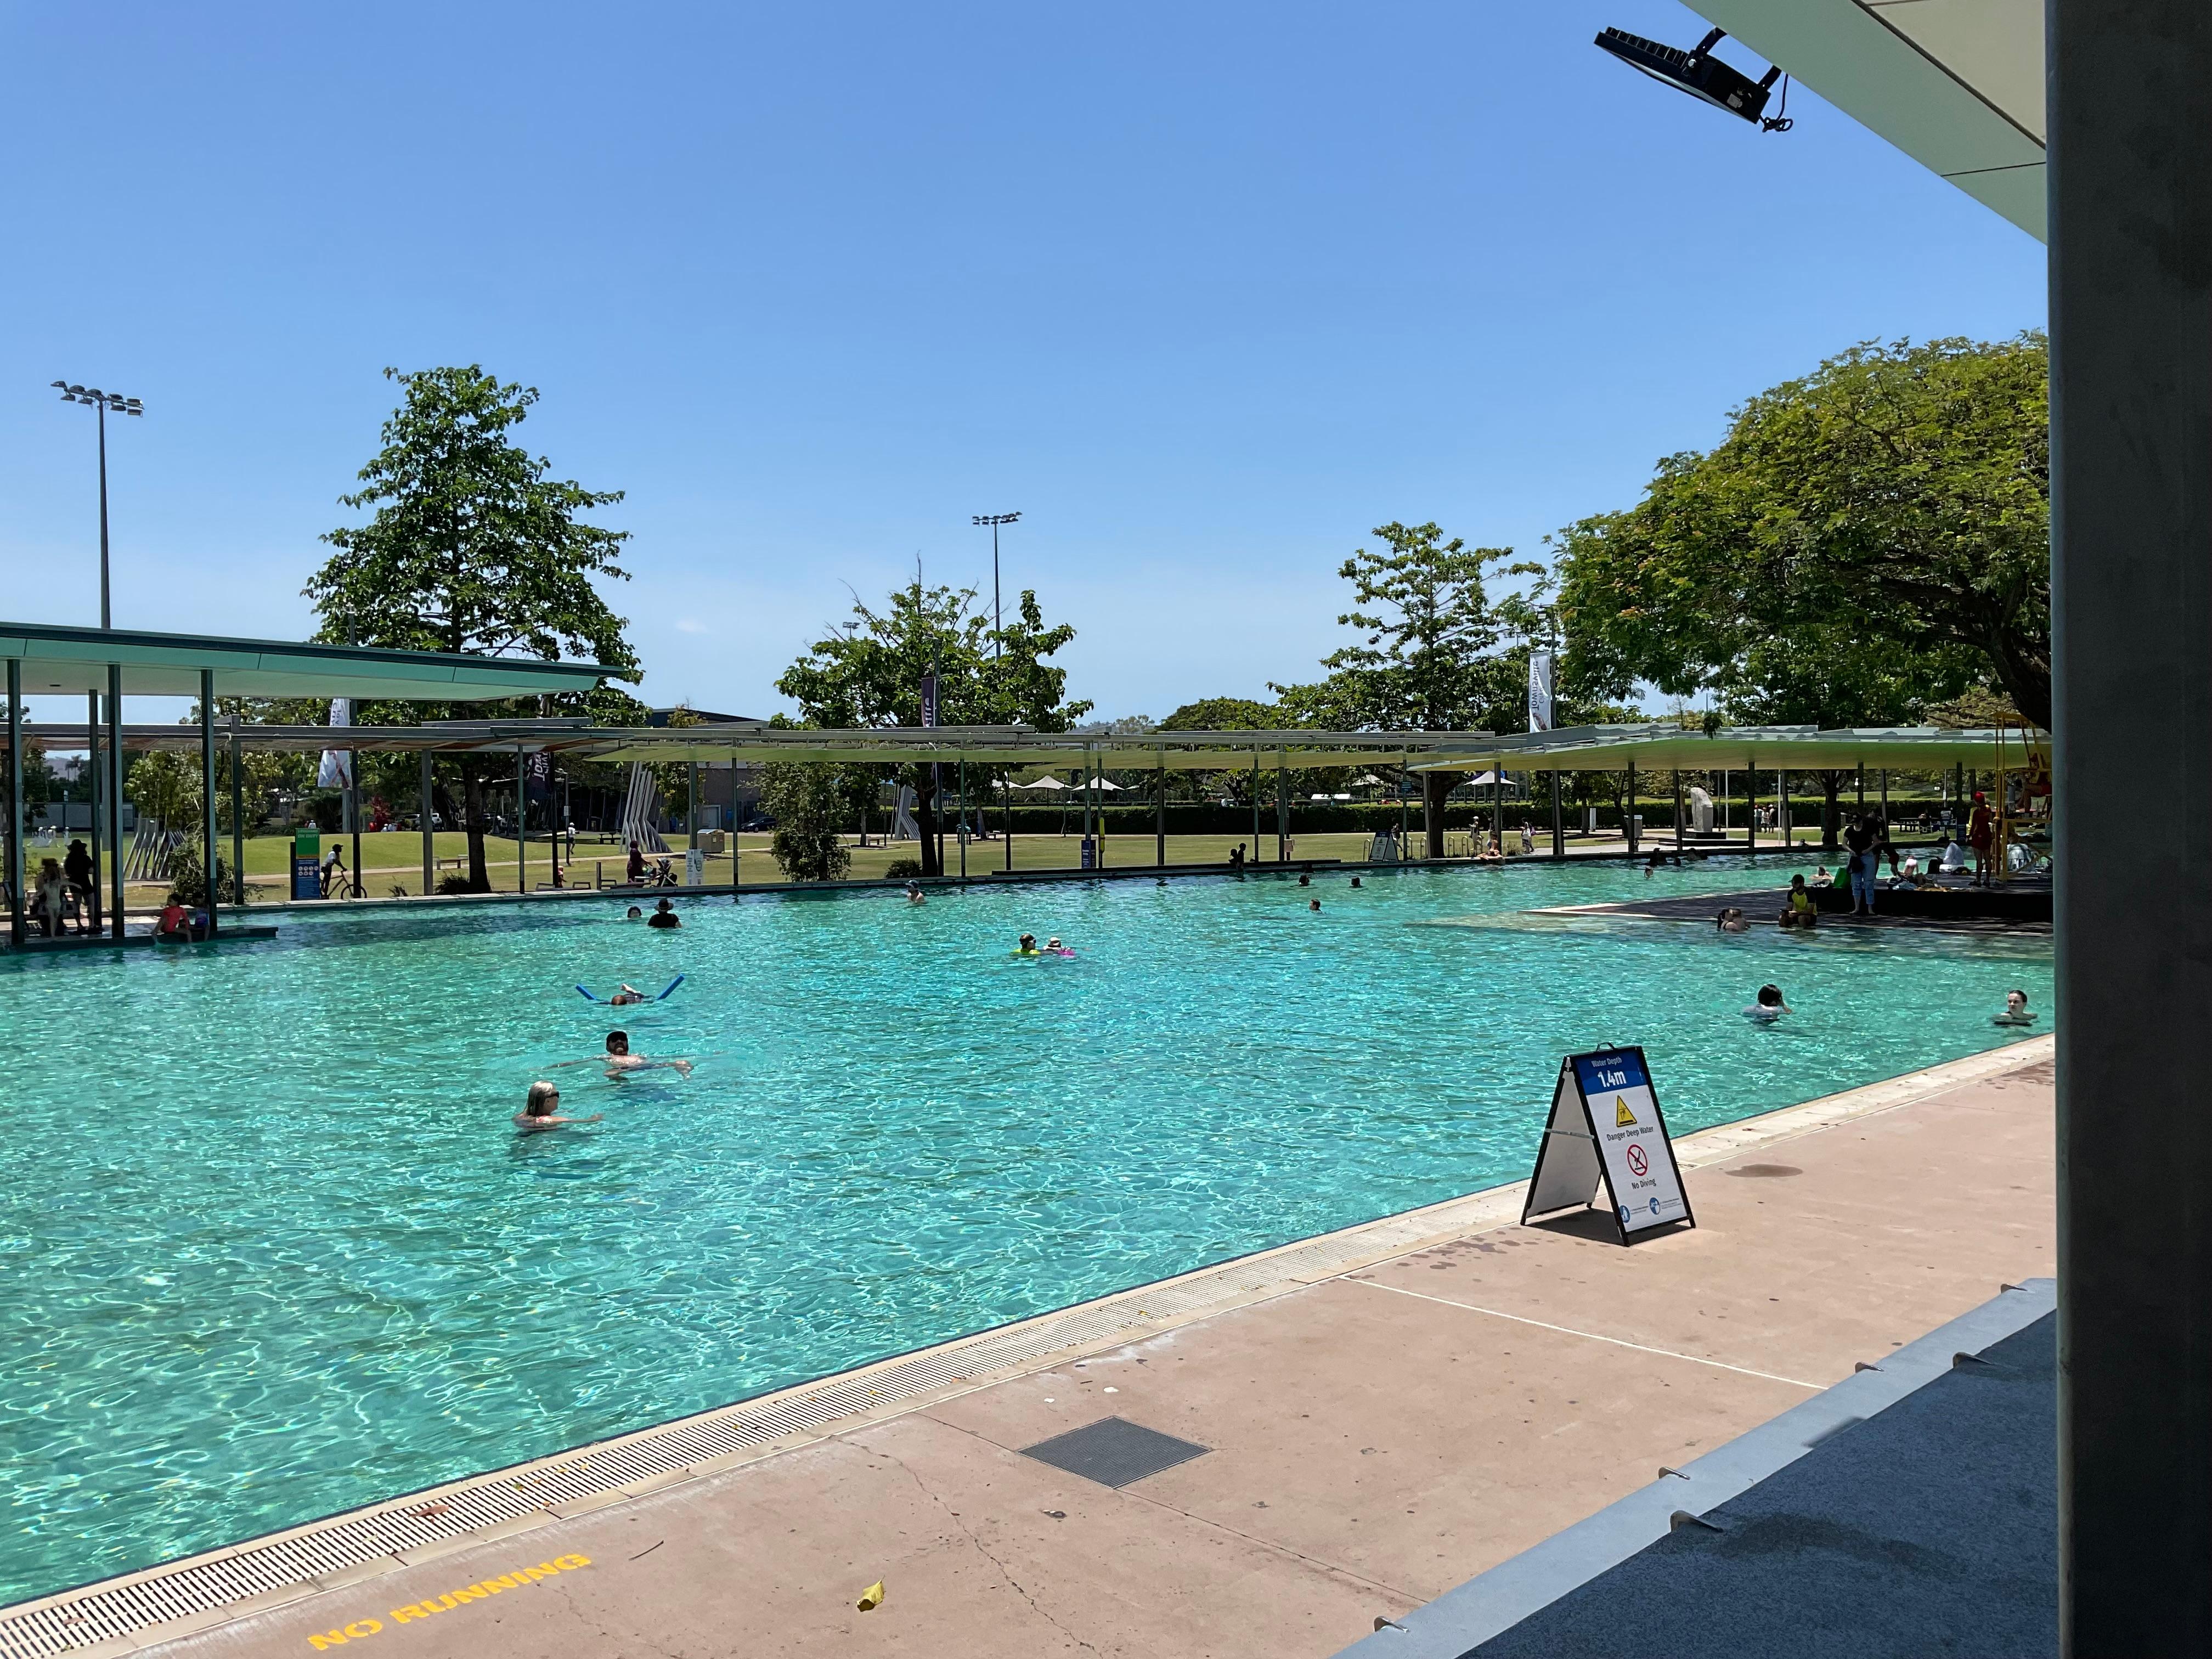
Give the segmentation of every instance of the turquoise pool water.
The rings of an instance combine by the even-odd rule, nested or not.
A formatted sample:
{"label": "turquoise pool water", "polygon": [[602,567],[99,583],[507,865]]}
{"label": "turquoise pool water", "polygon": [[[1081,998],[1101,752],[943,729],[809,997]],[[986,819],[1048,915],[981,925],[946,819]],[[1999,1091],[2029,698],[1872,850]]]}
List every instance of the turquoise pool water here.
{"label": "turquoise pool water", "polygon": [[[1718,934],[1692,924],[1527,919],[1529,907],[1747,884],[1720,862],[1650,880],[1619,866],[1437,872],[1316,880],[1322,913],[1287,878],[1115,883],[945,894],[917,910],[887,894],[690,905],[681,933],[652,934],[596,905],[463,917],[288,921],[280,941],[210,952],[0,960],[0,1011],[14,1054],[0,1084],[11,1156],[0,1182],[1,1601],[43,1592],[708,1407],[1279,1243],[1526,1175],[1559,1055],[1608,1042],[1643,1042],[1677,1131],[1735,1119],[1998,1044],[1989,1017],[2015,983],[2050,1007],[2049,941]],[[563,1070],[566,1110],[606,1114],[599,1128],[518,1140],[507,1124],[531,1079],[599,1049],[611,1022],[571,985],[659,984],[690,975],[670,1001],[625,1023],[643,1052],[699,1057],[691,1079]],[[1754,1029],[1736,1011],[1770,978],[1799,1012],[1775,1030]],[[1005,953],[1020,930],[1066,936],[1074,961],[1016,963]]]}

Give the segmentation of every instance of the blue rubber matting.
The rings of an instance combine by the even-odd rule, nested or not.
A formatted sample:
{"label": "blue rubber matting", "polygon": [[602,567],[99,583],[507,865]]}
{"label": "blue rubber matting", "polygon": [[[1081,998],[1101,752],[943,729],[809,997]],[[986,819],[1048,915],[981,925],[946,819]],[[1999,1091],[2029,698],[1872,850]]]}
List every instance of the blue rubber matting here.
{"label": "blue rubber matting", "polygon": [[2057,1655],[2055,1317],[2048,1315],[1882,1411],[1833,1435],[1805,1455],[1703,1517],[1719,1530],[1689,1523],[1463,1656],[1462,1659],[1918,1659],[1942,1655],[2032,1659]]}

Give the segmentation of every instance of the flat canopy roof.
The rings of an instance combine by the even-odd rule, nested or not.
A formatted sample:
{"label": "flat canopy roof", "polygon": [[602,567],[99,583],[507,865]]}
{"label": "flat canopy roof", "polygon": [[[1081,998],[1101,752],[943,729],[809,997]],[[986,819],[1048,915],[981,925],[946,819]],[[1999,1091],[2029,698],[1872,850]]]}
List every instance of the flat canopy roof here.
{"label": "flat canopy roof", "polygon": [[0,623],[0,659],[21,660],[26,696],[106,691],[109,665],[119,665],[125,695],[198,696],[202,671],[215,672],[218,696],[256,697],[335,697],[430,702],[471,702],[592,690],[610,671],[598,665],[275,641],[18,623]]}
{"label": "flat canopy roof", "polygon": [[[769,726],[764,723],[720,723],[686,727],[595,728],[576,720],[453,720],[424,726],[290,726],[246,724],[235,727],[243,743],[258,750],[304,752],[346,748],[368,752],[548,752],[615,762],[811,762],[881,765],[932,761],[1006,766],[1188,770],[1249,769],[1257,755],[1263,768],[1349,766],[1468,753],[1498,741],[1488,732],[1331,732],[1303,729],[1224,732],[1176,732],[1156,733],[1042,732],[1021,726],[825,730]],[[137,724],[125,727],[122,742],[129,750],[190,749],[199,742],[197,726]],[[66,743],[82,728],[64,721],[32,723],[26,730],[48,744]]]}
{"label": "flat canopy roof", "polygon": [[[2028,746],[2048,751],[2049,737],[2038,732],[2025,743],[2019,729],[1723,727],[1711,734],[1665,722],[1579,727],[1529,733],[1274,731],[1128,733],[1042,733],[1020,726],[816,730],[732,724],[668,728],[596,728],[579,720],[456,720],[421,726],[293,726],[243,724],[234,729],[255,750],[305,752],[349,748],[366,752],[549,753],[610,762],[808,762],[880,765],[933,761],[1012,767],[1182,771],[1286,768],[1308,769],[1407,763],[1417,771],[1514,771],[1723,770],[1875,767],[1934,769],[1960,763],[1976,768],[2021,764]],[[127,750],[195,749],[199,740],[197,725],[126,726],[122,739]],[[69,722],[35,722],[25,730],[49,745],[67,744],[83,729]]]}
{"label": "flat canopy roof", "polygon": [[1788,769],[1831,769],[1864,766],[1935,769],[1957,763],[1983,767],[2021,765],[2030,748],[2047,754],[2050,740],[2046,733],[2025,734],[2018,728],[1952,729],[1930,726],[1822,729],[1814,726],[1722,727],[1711,733],[1659,722],[1629,726],[1586,726],[1497,738],[1480,757],[1430,759],[1416,764],[1415,770],[1465,770],[1496,763],[1510,770],[1547,771],[1621,770],[1634,763],[1639,769],[1701,771]]}
{"label": "flat canopy roof", "polygon": [[2039,240],[2046,240],[2045,69],[2045,43],[2044,0],[1690,0],[1691,8],[1941,176]]}

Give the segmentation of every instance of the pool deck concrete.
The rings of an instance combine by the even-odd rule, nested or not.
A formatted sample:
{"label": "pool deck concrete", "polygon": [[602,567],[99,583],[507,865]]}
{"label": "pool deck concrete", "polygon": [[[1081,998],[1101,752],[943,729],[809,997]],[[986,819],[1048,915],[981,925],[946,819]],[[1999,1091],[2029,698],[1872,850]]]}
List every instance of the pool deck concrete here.
{"label": "pool deck concrete", "polygon": [[[470,1538],[362,1569],[348,1583],[166,1643],[158,1629],[101,1650],[156,1649],[169,1659],[290,1658],[339,1646],[399,1659],[645,1656],[1324,1656],[1765,1419],[2024,1278],[2054,1272],[2051,1045],[2051,1039],[1683,1139],[1679,1143],[1700,1226],[1623,1249],[1583,1219],[1522,1228],[1514,1188],[1464,1212],[1456,1233],[1404,1254],[1194,1313],[1177,1323],[857,1419],[738,1466],[482,1540]],[[1018,1449],[1113,1414],[1215,1449],[1117,1491],[1060,1472]],[[471,1601],[452,1593],[544,1563],[561,1570]],[[863,1613],[855,1601],[881,1580],[883,1606]]]}

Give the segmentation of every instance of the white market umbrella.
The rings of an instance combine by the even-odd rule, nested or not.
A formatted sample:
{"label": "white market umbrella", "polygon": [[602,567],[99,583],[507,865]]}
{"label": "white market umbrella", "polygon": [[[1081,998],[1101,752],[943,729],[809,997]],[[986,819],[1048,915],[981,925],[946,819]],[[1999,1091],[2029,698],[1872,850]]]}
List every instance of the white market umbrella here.
{"label": "white market umbrella", "polygon": [[1066,791],[1072,787],[1051,776],[1046,776],[1030,783],[1010,786],[1013,789],[1030,790]]}

